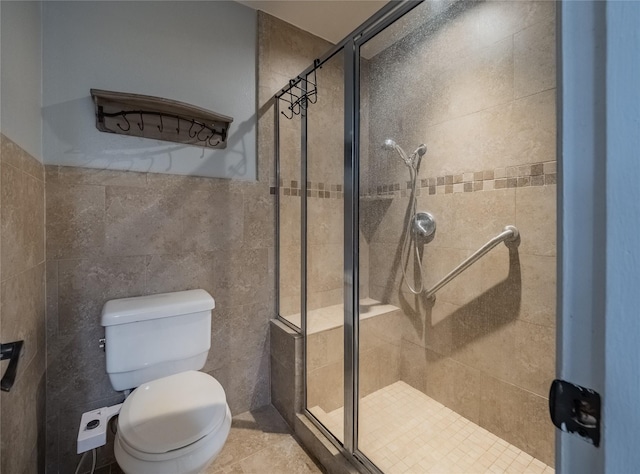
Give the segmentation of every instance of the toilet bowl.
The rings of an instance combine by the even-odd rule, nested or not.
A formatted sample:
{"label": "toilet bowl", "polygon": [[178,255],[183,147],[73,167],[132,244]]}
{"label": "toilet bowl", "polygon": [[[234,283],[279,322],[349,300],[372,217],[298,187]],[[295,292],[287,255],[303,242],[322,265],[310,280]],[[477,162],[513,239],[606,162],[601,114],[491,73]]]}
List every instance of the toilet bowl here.
{"label": "toilet bowl", "polygon": [[126,474],[197,474],[209,465],[222,449],[230,430],[231,416],[222,387],[215,378],[201,372],[187,371],[145,383],[132,392],[122,406],[118,420],[118,428],[115,441],[115,456],[120,467]]}
{"label": "toilet bowl", "polygon": [[211,345],[211,312],[215,305],[213,298],[204,289],[145,296],[108,301],[103,308],[101,323],[105,328],[105,347],[107,372],[114,390],[133,390],[122,405],[118,419],[114,451],[117,463],[126,474],[198,474],[210,464],[221,451],[230,431],[231,416],[223,387],[214,377],[198,371],[204,366]]}

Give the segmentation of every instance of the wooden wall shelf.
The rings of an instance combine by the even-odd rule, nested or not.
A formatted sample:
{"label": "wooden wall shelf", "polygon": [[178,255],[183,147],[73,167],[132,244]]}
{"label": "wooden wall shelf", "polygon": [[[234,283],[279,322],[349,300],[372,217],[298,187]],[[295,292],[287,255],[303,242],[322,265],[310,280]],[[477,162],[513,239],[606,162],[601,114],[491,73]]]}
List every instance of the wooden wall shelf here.
{"label": "wooden wall shelf", "polygon": [[95,104],[96,126],[99,131],[187,144],[197,146],[218,149],[226,148],[229,126],[233,118],[185,103],[163,98],[143,95],[91,89],[91,95]]}

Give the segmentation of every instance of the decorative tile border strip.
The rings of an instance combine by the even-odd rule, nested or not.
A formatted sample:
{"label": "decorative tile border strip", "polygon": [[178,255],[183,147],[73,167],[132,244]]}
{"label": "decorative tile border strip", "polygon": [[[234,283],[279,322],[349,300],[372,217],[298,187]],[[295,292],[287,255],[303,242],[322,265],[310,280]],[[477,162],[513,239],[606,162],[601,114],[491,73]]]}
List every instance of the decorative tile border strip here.
{"label": "decorative tile border strip", "polygon": [[[417,194],[421,196],[422,188],[430,195],[487,191],[511,188],[519,188],[533,186],[555,185],[557,181],[557,161],[549,161],[540,163],[457,174],[426,178],[422,178],[418,184]],[[342,184],[333,184],[307,181],[307,196],[313,198],[343,199],[344,194]],[[361,197],[380,196],[400,196],[405,197],[409,195],[411,185],[408,181],[402,184],[398,183],[382,185],[361,192]],[[295,180],[281,180],[279,188],[282,196],[301,196],[300,182]],[[271,194],[276,194],[276,187],[271,187]]]}
{"label": "decorative tile border strip", "polygon": [[[336,199],[343,199],[343,184],[333,184],[322,182],[317,182],[307,181],[307,196],[313,198]],[[300,182],[296,180],[284,180],[280,179],[279,187],[281,195],[288,196],[296,196],[298,197],[302,195],[302,190],[300,186]],[[270,194],[275,194],[275,188],[273,188]]]}
{"label": "decorative tile border strip", "polygon": [[[535,186],[555,185],[557,181],[556,161],[547,162],[488,170],[427,178],[422,178],[418,184],[417,194],[421,195],[421,190],[425,189],[429,195],[468,192],[488,191],[502,189]],[[368,196],[391,195],[409,196],[411,185],[408,181],[402,184],[398,183],[382,185],[367,190],[361,195]]]}

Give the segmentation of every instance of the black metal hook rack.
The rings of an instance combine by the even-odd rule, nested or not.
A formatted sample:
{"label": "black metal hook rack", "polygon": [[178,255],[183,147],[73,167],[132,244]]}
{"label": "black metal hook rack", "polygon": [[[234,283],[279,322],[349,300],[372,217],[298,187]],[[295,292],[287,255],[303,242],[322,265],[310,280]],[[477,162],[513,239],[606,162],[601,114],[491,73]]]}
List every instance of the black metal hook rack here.
{"label": "black metal hook rack", "polygon": [[[287,104],[286,109],[290,112],[280,111],[288,119],[292,119],[295,115],[299,115],[303,110],[307,110],[309,104],[315,104],[318,98],[317,85],[317,78],[316,71],[321,67],[321,63],[319,59],[314,59],[314,69],[304,76],[300,75],[295,78],[290,80],[288,86],[283,89],[279,95],[279,99]],[[309,79],[311,74],[313,74],[313,79]]]}
{"label": "black metal hook rack", "polygon": [[[119,121],[115,124],[121,132],[127,132],[131,131],[131,123],[127,117],[132,115],[140,118],[136,124],[140,132],[145,132],[145,127],[144,116],[150,116],[155,117],[161,122],[155,126],[160,134],[165,133],[165,119],[169,118],[175,120],[175,131],[178,136],[181,132],[181,122],[183,122],[188,126],[187,133],[189,138],[193,139],[198,144],[212,148],[217,148],[227,140],[227,129],[208,125],[198,120],[193,119],[174,114],[165,113],[143,110],[122,111],[111,113],[107,113],[100,107],[97,114],[98,120],[105,124],[105,118],[109,118],[120,117],[126,125],[126,129]],[[114,133],[118,133],[116,130],[110,129],[105,125],[105,130]]]}
{"label": "black metal hook rack", "polygon": [[215,113],[192,105],[157,97],[96,90],[92,89],[91,93],[96,107],[96,126],[99,131],[188,144],[210,148],[226,148],[228,129],[233,118]]}

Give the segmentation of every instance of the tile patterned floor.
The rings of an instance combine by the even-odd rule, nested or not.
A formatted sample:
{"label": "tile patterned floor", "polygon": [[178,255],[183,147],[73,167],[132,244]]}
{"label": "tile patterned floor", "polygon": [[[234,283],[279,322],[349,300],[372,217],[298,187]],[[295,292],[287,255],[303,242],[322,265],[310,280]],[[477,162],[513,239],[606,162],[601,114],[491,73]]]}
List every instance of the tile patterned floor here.
{"label": "tile patterned floor", "polygon": [[323,472],[322,468],[318,466],[300,446],[293,437],[288,426],[274,407],[269,406],[245,413],[233,417],[231,432],[223,449],[212,465],[201,474],[295,474],[318,473]]}
{"label": "tile patterned floor", "polygon": [[[554,469],[447,408],[443,405],[403,382],[396,382],[363,398],[360,405],[361,424],[359,428],[360,448],[380,468],[387,474],[409,473],[414,474],[465,474],[470,473],[547,474],[554,473]],[[325,414],[315,406],[311,411],[316,413],[332,432],[342,432],[343,408]]]}
{"label": "tile patterned floor", "polygon": [[[268,406],[253,411],[244,413],[233,417],[230,434],[222,451],[211,466],[201,474],[297,474],[320,473],[324,472],[304,451],[293,437],[287,425],[273,406]],[[98,469],[95,474],[123,474],[116,464]]]}

